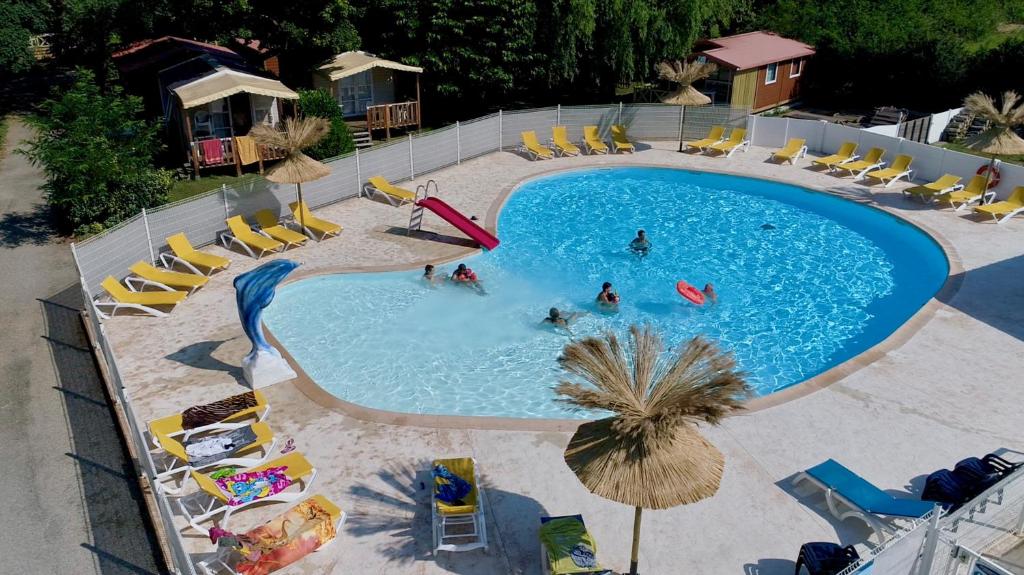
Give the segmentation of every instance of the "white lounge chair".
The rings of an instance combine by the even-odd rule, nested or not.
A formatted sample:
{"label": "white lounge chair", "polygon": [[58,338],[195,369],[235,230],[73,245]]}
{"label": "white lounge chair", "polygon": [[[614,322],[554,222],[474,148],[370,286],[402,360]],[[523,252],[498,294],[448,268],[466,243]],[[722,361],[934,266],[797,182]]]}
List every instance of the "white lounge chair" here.
{"label": "white lounge chair", "polygon": [[909,182],[912,178],[913,170],[909,169],[914,157],[907,155],[897,155],[891,166],[886,168],[868,172],[864,175],[882,182],[887,189],[895,182],[901,178],[906,178]]}
{"label": "white lounge chair", "polygon": [[[434,551],[442,551],[459,552],[488,547],[484,512],[485,500],[475,462],[472,458],[434,460],[432,465],[433,491],[431,510]],[[471,484],[472,489],[458,504],[442,502],[437,496],[438,491],[447,481],[436,474],[437,465],[442,465],[456,476],[463,479]]]}
{"label": "white lounge chair", "polygon": [[205,275],[179,272],[159,269],[144,261],[138,261],[129,268],[133,275],[126,278],[125,283],[131,291],[140,292],[146,287],[151,287],[167,291],[184,291],[190,295],[196,290],[208,283],[209,277]]}
{"label": "white lounge chair", "polygon": [[178,291],[136,292],[129,290],[118,282],[113,276],[109,276],[100,283],[109,296],[109,302],[97,297],[93,304],[101,318],[105,319],[114,315],[119,311],[125,309],[132,309],[157,317],[164,317],[168,315],[166,312],[156,309],[156,307],[173,307],[185,299],[189,293]]}
{"label": "white lounge chair", "polygon": [[[180,495],[181,488],[188,480],[193,471],[198,472],[208,468],[233,466],[244,468],[258,466],[264,462],[273,454],[278,442],[272,431],[266,423],[251,423],[251,428],[255,436],[254,441],[238,449],[233,456],[221,459],[205,465],[196,466],[190,465],[186,446],[176,438],[163,435],[154,435],[152,440],[160,446],[150,451],[157,469],[157,486],[161,491],[173,495]],[[170,486],[165,482],[183,473],[177,488]],[[210,436],[221,435],[235,430],[222,430]]]}
{"label": "white lounge chair", "polygon": [[871,148],[863,160],[857,160],[836,165],[834,171],[838,172],[843,171],[848,172],[853,175],[855,180],[862,179],[867,173],[884,167],[885,163],[882,159],[886,150],[879,148]]}
{"label": "white lounge chair", "polygon": [[233,245],[240,247],[250,256],[257,259],[267,253],[279,252],[285,250],[285,244],[268,236],[255,233],[242,216],[234,216],[225,220],[230,230],[220,234],[221,243],[228,249]]}

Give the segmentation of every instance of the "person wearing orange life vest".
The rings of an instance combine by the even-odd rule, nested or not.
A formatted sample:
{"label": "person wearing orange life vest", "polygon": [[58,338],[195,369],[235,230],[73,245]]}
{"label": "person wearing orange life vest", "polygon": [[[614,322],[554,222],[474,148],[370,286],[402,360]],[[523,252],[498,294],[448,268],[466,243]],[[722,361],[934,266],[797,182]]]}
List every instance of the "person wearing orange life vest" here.
{"label": "person wearing orange life vest", "polygon": [[461,285],[475,290],[481,295],[486,293],[482,285],[475,272],[464,264],[460,263],[451,276],[450,281],[458,285]]}

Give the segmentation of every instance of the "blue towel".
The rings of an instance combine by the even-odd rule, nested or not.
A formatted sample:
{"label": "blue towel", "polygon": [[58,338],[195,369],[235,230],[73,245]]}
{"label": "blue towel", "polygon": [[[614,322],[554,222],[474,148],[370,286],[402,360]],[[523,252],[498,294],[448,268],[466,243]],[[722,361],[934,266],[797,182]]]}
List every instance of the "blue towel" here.
{"label": "blue towel", "polygon": [[443,465],[438,464],[433,468],[433,475],[446,481],[447,482],[436,485],[435,492],[435,497],[445,503],[456,505],[462,504],[462,499],[472,491],[472,487],[470,483],[454,474]]}
{"label": "blue towel", "polygon": [[807,470],[806,473],[822,484],[833,490],[859,508],[867,512],[881,515],[918,518],[929,512],[933,507],[933,503],[919,500],[896,499],[835,461],[831,459]]}

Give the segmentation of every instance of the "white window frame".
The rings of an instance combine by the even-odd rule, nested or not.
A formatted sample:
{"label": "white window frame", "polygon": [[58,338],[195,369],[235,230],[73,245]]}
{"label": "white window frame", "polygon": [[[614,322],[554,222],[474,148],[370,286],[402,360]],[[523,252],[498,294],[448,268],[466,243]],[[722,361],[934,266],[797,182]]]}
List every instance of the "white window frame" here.
{"label": "white window frame", "polygon": [[[768,85],[776,83],[778,79],[778,63],[771,63],[766,65],[766,72],[765,85]],[[773,69],[774,67],[774,74],[770,74]]]}
{"label": "white window frame", "polygon": [[789,77],[792,78],[801,76],[804,63],[803,58],[799,58],[791,60],[790,65],[790,72]]}

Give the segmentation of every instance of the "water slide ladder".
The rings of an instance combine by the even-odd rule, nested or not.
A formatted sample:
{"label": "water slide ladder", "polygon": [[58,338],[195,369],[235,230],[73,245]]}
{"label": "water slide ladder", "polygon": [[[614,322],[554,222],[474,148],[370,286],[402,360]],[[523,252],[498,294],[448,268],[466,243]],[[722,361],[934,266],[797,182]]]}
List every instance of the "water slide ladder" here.
{"label": "water slide ladder", "polygon": [[431,179],[424,184],[418,185],[415,191],[415,196],[408,226],[407,235],[411,235],[415,231],[419,231],[421,228],[424,208],[419,205],[419,201],[430,196],[431,186],[433,186],[433,192],[436,197],[439,193],[438,185],[435,180]]}

